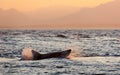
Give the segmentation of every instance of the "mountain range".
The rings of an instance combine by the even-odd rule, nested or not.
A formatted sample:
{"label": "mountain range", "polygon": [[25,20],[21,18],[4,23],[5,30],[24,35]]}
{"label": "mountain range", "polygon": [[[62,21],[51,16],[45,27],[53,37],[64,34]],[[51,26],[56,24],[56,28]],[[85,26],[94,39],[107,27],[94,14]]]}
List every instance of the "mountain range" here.
{"label": "mountain range", "polygon": [[[83,9],[77,8],[77,10],[75,10],[74,9],[76,8],[68,8],[70,7],[66,8],[62,7],[61,9],[59,6],[59,9],[53,7],[51,8],[47,8],[40,10],[37,11],[32,13],[28,13],[26,14],[19,11],[15,9],[3,10],[4,9],[0,8],[0,26],[1,28],[8,27],[33,27],[31,26],[40,27],[38,26],[43,27],[41,26],[39,25],[43,25],[43,24],[47,26],[48,24],[51,25],[49,24],[54,24],[54,26],[63,25],[61,26],[68,25],[69,28],[69,25],[77,26],[78,27],[82,27],[81,25],[85,25],[83,27],[85,26],[86,27],[93,27],[98,26],[96,27],[101,27],[101,25],[104,25],[104,27],[108,27],[111,26],[116,27],[120,27],[120,20],[119,22],[120,18],[120,14],[119,16],[120,10],[119,11],[120,7],[120,0],[115,0],[115,1],[104,4],[102,4],[96,7],[92,8],[81,8]],[[74,10],[75,11],[71,11],[73,10]],[[63,8],[65,9],[62,9]]]}

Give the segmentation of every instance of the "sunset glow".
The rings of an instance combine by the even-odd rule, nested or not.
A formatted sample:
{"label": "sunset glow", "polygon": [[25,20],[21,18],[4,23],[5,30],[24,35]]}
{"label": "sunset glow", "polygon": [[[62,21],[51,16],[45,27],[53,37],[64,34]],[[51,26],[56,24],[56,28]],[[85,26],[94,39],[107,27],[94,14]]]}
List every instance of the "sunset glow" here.
{"label": "sunset glow", "polygon": [[0,0],[0,28],[29,28],[27,29],[34,28],[41,28],[45,29],[52,28],[57,29],[55,28],[66,29],[66,28],[73,29],[85,28],[87,29],[106,28],[110,28],[108,29],[115,28],[120,28],[120,14],[119,16],[120,10],[119,11],[120,5],[120,0]]}
{"label": "sunset glow", "polygon": [[7,9],[13,8],[18,10],[21,11],[26,11],[24,12],[29,11],[31,11],[39,9],[44,7],[55,6],[63,6],[78,7],[94,7],[99,5],[102,4],[112,1],[114,0],[0,0],[0,8]]}

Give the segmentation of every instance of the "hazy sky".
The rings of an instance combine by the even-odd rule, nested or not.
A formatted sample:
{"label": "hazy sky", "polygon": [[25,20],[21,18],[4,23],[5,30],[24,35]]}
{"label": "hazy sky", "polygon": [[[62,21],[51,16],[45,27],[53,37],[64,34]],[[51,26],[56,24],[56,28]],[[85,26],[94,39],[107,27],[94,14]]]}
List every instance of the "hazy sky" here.
{"label": "hazy sky", "polygon": [[120,26],[120,14],[119,16],[120,10],[119,12],[120,6],[120,0],[0,0],[0,28],[70,28],[68,27],[73,28],[119,28]]}
{"label": "hazy sky", "polygon": [[0,0],[0,8],[4,9],[8,9],[12,8],[17,9],[17,10],[26,12],[27,11],[31,11],[36,10],[40,8],[52,6],[63,6],[78,7],[94,7],[99,5],[102,4],[103,4],[114,0]]}

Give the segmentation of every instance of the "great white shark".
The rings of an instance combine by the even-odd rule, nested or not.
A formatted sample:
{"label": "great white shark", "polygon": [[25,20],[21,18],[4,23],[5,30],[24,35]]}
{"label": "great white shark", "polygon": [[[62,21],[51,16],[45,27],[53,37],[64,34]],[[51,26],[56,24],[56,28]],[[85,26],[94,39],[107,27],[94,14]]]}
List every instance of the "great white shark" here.
{"label": "great white shark", "polygon": [[52,58],[67,58],[67,56],[69,56],[71,52],[71,49],[65,50],[66,51],[53,52],[44,54],[40,54],[40,53],[36,51],[31,48],[26,48],[28,49],[23,49],[22,52],[22,60],[38,60]]}

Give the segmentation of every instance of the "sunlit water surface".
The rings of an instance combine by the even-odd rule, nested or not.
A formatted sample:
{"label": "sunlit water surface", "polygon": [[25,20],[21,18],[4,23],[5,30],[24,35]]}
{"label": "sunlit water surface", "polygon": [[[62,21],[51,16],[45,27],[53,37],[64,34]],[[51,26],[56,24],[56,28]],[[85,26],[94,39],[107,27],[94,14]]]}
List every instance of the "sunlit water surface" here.
{"label": "sunlit water surface", "polygon": [[[115,74],[120,74],[120,48],[120,30],[0,30],[0,74],[11,75],[23,75],[21,74],[28,75],[79,75],[84,74],[91,75],[95,74],[98,75],[103,75],[108,74],[106,75]],[[25,48],[32,48],[37,51],[41,53],[47,53],[52,52],[63,51],[68,49],[72,49],[72,52],[68,59],[64,59],[56,58],[47,59],[35,61],[22,61],[18,60],[21,58],[21,50]]]}

